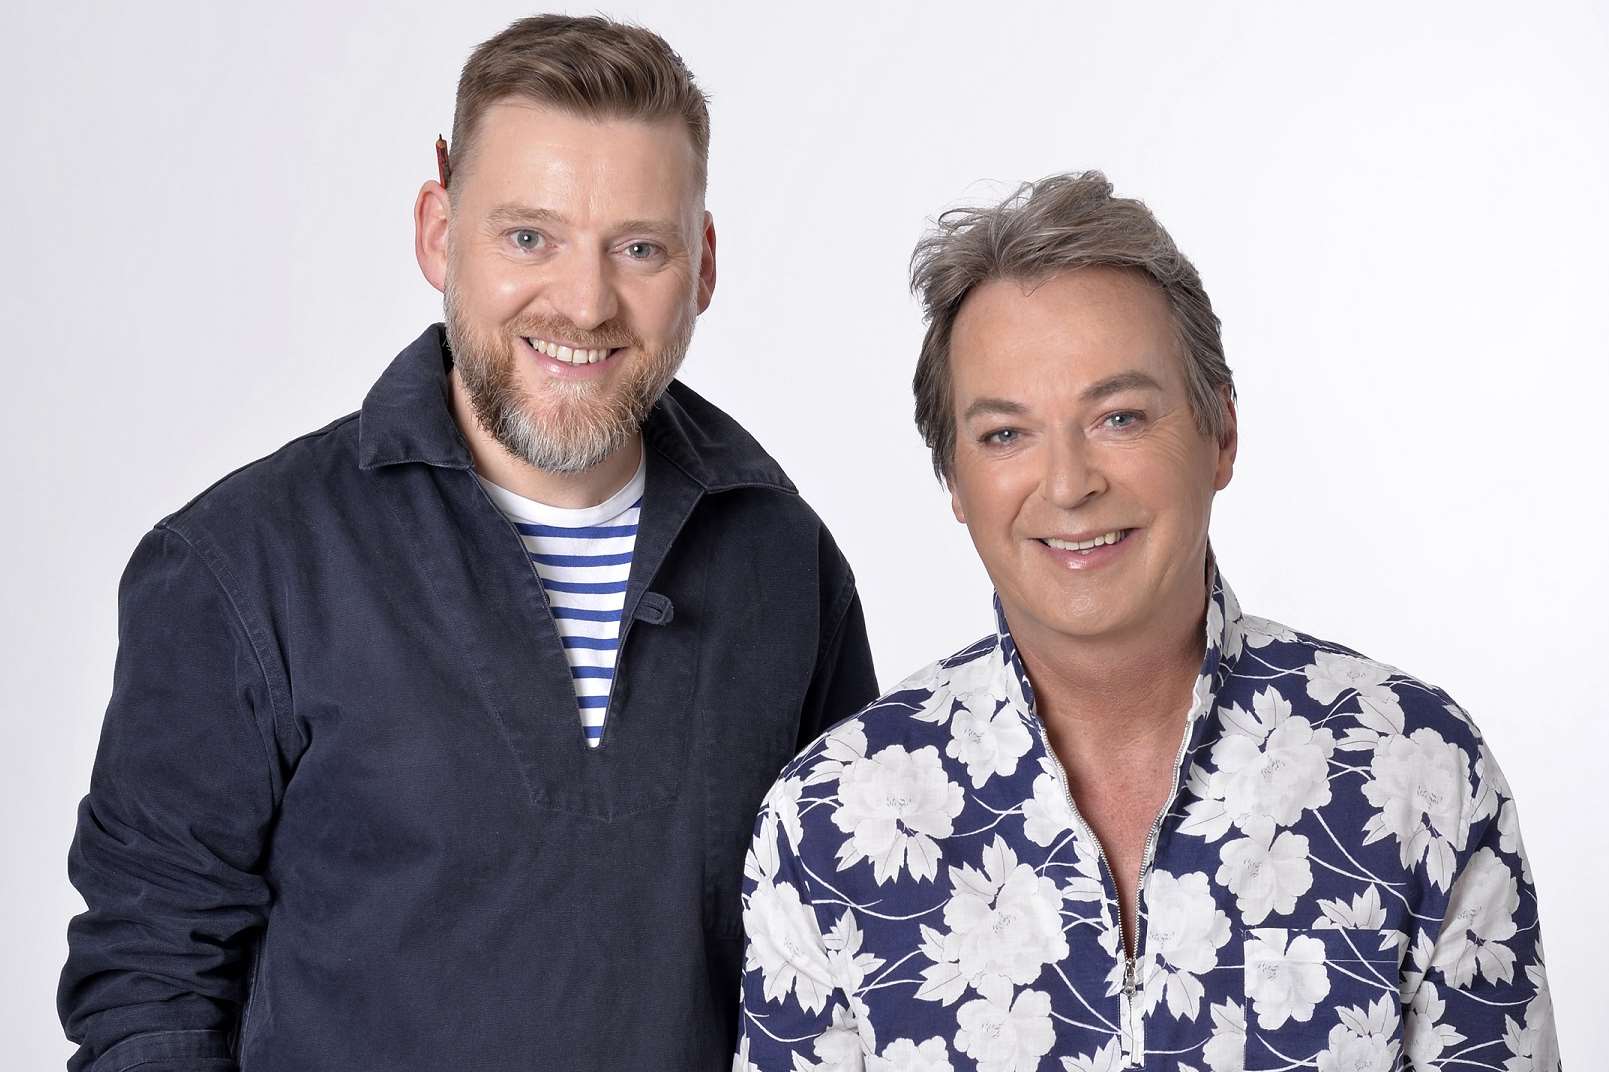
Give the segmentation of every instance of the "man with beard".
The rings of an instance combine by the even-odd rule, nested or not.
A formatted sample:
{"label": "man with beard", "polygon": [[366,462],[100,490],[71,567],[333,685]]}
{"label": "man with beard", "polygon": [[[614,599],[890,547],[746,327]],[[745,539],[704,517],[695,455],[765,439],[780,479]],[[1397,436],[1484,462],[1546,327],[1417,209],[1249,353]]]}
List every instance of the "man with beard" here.
{"label": "man with beard", "polygon": [[416,252],[425,277],[445,294],[446,318],[397,355],[357,412],[231,475],[155,527],[138,548],[123,581],[115,685],[69,865],[89,910],[72,922],[59,1003],[80,1071],[722,1068],[735,1041],[741,929],[740,882],[750,817],[780,764],[831,722],[872,698],[875,686],[854,580],[829,535],[777,466],[733,420],[672,379],[715,286],[715,231],[703,204],[709,123],[704,99],[679,57],[655,34],[606,19],[524,19],[473,52],[459,86],[450,156],[415,204]]}

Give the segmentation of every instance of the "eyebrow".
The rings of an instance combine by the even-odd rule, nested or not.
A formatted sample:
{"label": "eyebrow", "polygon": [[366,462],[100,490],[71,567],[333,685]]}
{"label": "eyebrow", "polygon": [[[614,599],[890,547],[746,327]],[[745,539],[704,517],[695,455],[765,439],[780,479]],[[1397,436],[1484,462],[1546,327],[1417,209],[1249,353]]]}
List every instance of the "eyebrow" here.
{"label": "eyebrow", "polygon": [[643,234],[656,239],[668,246],[680,246],[683,242],[682,230],[671,222],[651,219],[634,219],[622,222],[614,230],[620,234]]}
{"label": "eyebrow", "polygon": [[[494,228],[524,224],[567,225],[570,221],[562,214],[550,209],[535,207],[509,201],[496,207],[487,215],[487,225]],[[680,229],[671,222],[644,218],[623,221],[611,229],[617,234],[644,234],[670,246],[680,246],[683,241]]]}
{"label": "eyebrow", "polygon": [[563,215],[550,209],[541,208],[510,202],[499,205],[488,213],[487,222],[493,226],[527,223],[562,224],[569,222]]}
{"label": "eyebrow", "polygon": [[1011,415],[1020,415],[1026,413],[1027,407],[1020,403],[996,397],[982,397],[972,402],[963,415],[963,420],[969,421],[978,416],[988,414]]}
{"label": "eyebrow", "polygon": [[[1096,402],[1126,390],[1137,389],[1162,390],[1162,385],[1147,373],[1136,370],[1117,374],[1097,382],[1080,393],[1080,400],[1086,402]],[[1027,413],[1028,409],[1024,404],[1003,398],[986,396],[974,400],[962,415],[962,421],[969,421],[983,414],[1017,416]]]}
{"label": "eyebrow", "polygon": [[1140,389],[1161,390],[1162,386],[1156,379],[1144,372],[1135,370],[1116,374],[1089,386],[1080,395],[1081,400],[1088,402],[1098,401],[1127,390]]}

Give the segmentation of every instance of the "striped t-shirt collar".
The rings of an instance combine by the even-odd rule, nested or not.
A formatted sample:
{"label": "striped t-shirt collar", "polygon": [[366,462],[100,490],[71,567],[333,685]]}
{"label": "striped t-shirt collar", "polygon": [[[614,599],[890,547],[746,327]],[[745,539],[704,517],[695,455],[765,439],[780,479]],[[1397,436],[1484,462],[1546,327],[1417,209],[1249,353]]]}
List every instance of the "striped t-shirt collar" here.
{"label": "striped t-shirt collar", "polygon": [[614,519],[639,502],[645,489],[647,452],[644,448],[636,472],[625,485],[598,505],[581,508],[558,507],[527,498],[496,484],[477,473],[478,479],[495,505],[507,516],[516,521],[528,524],[580,528],[595,526]]}

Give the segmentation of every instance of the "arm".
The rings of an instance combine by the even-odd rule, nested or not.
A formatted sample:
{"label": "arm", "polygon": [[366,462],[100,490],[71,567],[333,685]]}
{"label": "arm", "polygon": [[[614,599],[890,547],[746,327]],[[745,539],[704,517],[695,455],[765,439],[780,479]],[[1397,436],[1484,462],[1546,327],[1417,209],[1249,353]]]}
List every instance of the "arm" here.
{"label": "arm", "polygon": [[812,679],[802,708],[796,751],[802,750],[834,724],[862,709],[879,695],[863,613],[852,572],[828,533],[822,532],[823,637]]}
{"label": "arm", "polygon": [[270,893],[260,868],[276,792],[269,754],[272,720],[263,670],[234,603],[188,540],[161,526],[144,538],[125,573],[119,596],[119,647],[113,689],[87,796],[81,805],[68,873],[88,906],[68,927],[69,954],[57,997],[67,1036],[81,1047],[68,1066],[75,1072],[222,1072],[236,1068],[232,1052],[247,988],[248,960],[266,916]]}
{"label": "arm", "polygon": [[1470,828],[1464,849],[1457,854],[1446,912],[1435,938],[1421,931],[1410,951],[1405,970],[1414,986],[1406,987],[1405,1050],[1416,1068],[1433,1068],[1455,1058],[1456,1067],[1522,1067],[1533,1072],[1557,1072],[1559,1053],[1541,948],[1537,897],[1520,836],[1514,802],[1508,786],[1489,751],[1482,746],[1476,773]]}
{"label": "arm", "polygon": [[829,967],[829,951],[813,906],[811,893],[790,827],[799,828],[786,815],[790,798],[796,803],[798,780],[785,777],[772,788],[757,818],[752,846],[746,857],[742,898],[745,939],[738,1049],[733,1072],[791,1072],[800,1067],[859,1067],[860,1043],[852,1011],[842,990],[835,985]]}

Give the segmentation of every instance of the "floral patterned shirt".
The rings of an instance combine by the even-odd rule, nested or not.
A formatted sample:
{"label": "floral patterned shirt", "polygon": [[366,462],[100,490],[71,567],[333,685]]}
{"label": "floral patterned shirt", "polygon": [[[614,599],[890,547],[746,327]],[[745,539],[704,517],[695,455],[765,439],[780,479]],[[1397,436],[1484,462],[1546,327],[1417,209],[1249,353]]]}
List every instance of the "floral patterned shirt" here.
{"label": "floral patterned shirt", "polygon": [[1120,935],[1116,889],[1100,847],[1074,806],[1002,615],[998,633],[924,670],[822,737],[784,770],[762,806],[747,863],[743,900],[747,939],[737,1072],[989,1072],[1161,1070],[1470,1070],[1553,1072],[1559,1059],[1538,931],[1537,903],[1508,786],[1475,726],[1445,694],[1390,667],[1242,612],[1215,574],[1206,625],[1206,649],[1168,802],[1150,836],[1139,894],[1138,955],[1130,961]]}

